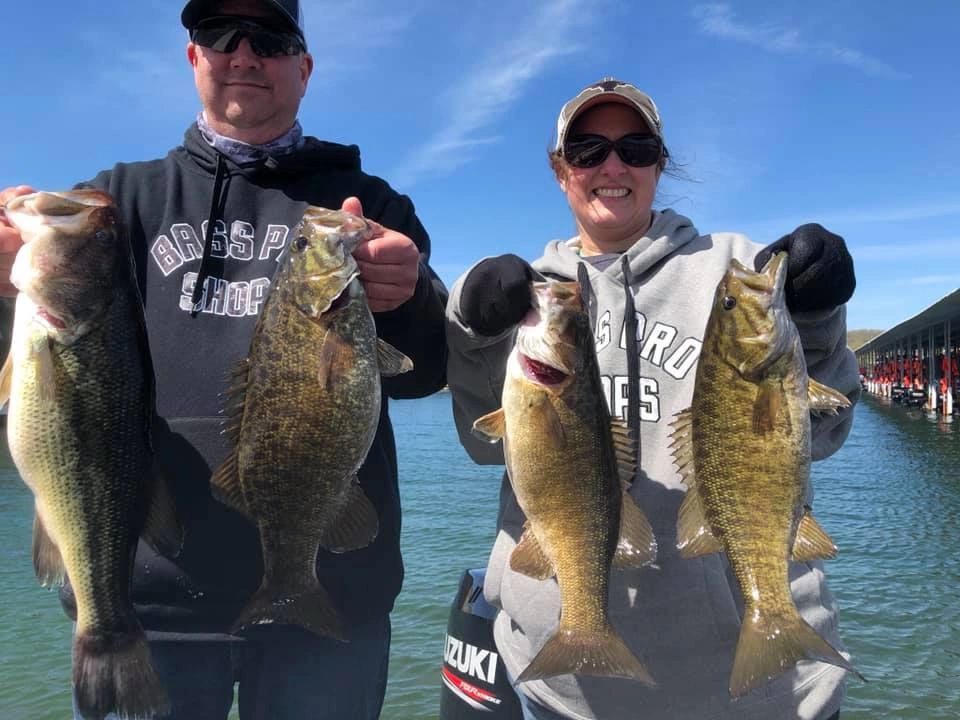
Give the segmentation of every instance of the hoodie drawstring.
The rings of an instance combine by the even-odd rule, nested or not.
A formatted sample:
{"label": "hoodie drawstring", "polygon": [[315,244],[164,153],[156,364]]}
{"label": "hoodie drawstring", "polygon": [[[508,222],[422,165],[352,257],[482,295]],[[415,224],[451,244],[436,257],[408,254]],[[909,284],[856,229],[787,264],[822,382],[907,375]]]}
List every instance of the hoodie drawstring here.
{"label": "hoodie drawstring", "polygon": [[215,222],[221,203],[221,192],[226,170],[223,155],[217,151],[217,160],[210,208],[205,235],[202,255],[191,299],[191,317],[195,317],[201,309],[201,300],[206,280],[209,274],[209,260],[212,249],[212,239],[215,226]]}
{"label": "hoodie drawstring", "polygon": [[625,297],[624,314],[625,318],[626,350],[628,389],[628,401],[627,422],[628,432],[635,445],[636,451],[637,472],[640,473],[641,453],[640,430],[640,404],[639,371],[640,359],[637,344],[638,323],[632,287],[632,277],[628,258],[625,253],[621,260],[622,274]]}

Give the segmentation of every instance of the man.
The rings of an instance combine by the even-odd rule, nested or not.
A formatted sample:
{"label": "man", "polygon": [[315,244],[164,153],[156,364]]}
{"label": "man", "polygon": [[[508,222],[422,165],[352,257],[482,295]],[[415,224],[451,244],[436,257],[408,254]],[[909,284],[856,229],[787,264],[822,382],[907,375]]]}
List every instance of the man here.
{"label": "man", "polygon": [[[304,137],[296,116],[313,68],[298,0],[190,0],[182,12],[182,23],[191,32],[186,51],[203,109],[183,141],[162,160],[119,165],[96,176],[90,184],[113,194],[131,236],[157,380],[158,427],[153,441],[187,527],[185,547],[175,561],[159,556],[141,542],[136,559],[133,597],[138,616],[148,632],[154,663],[168,692],[175,720],[227,718],[239,679],[239,704],[244,718],[377,718],[384,698],[390,640],[389,615],[404,576],[399,547],[400,512],[393,433],[384,401],[377,435],[358,478],[379,513],[379,534],[370,547],[338,555],[319,550],[318,577],[349,622],[350,643],[320,638],[293,626],[263,626],[241,640],[225,633],[261,579],[262,567],[257,531],[246,519],[211,498],[208,479],[228,451],[220,435],[221,393],[228,370],[245,354],[279,255],[307,204],[342,208],[380,223],[377,235],[354,251],[380,336],[412,359],[414,371],[384,380],[384,394],[396,398],[422,397],[443,387],[446,351],[443,323],[446,289],[428,266],[429,240],[409,199],[360,169],[359,149]],[[21,238],[0,213],[0,294],[13,295],[8,272]],[[0,205],[32,189],[21,186],[0,191]],[[74,612],[69,588],[62,595],[67,612]]]}

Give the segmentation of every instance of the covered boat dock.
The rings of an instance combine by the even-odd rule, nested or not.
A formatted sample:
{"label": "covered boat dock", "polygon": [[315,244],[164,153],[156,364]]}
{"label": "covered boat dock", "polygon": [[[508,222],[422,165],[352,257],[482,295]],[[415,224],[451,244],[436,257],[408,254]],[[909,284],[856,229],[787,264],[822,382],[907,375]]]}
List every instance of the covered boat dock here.
{"label": "covered boat dock", "polygon": [[954,399],[960,389],[960,372],[957,367],[960,356],[960,287],[919,313],[878,335],[854,350],[860,367],[861,379],[866,391],[906,404],[916,406],[951,417],[954,412]]}

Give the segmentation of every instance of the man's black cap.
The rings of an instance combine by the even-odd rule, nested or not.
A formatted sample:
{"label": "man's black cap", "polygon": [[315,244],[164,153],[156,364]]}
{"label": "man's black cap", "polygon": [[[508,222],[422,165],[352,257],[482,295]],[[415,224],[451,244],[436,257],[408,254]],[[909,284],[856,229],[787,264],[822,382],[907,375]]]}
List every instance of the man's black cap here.
{"label": "man's black cap", "polygon": [[[273,10],[288,28],[296,33],[305,42],[302,9],[299,0],[260,0],[264,5]],[[216,8],[218,4],[217,0],[188,0],[181,14],[181,20],[184,27],[191,31],[201,19],[218,14]]]}

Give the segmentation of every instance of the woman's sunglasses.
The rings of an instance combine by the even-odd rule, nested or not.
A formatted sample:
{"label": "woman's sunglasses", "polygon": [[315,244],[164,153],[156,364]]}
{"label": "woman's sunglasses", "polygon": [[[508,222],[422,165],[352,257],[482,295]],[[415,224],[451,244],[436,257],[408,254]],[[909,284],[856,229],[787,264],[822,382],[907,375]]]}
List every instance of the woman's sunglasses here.
{"label": "woman's sunglasses", "polygon": [[191,31],[191,40],[196,44],[223,53],[230,53],[236,50],[242,38],[247,37],[252,50],[257,56],[267,58],[297,55],[305,50],[303,42],[297,34],[268,27],[256,21],[232,16],[209,17],[199,22]]}
{"label": "woman's sunglasses", "polygon": [[579,168],[592,168],[601,165],[607,158],[611,150],[615,150],[620,159],[627,165],[633,167],[646,167],[658,164],[663,154],[663,146],[659,139],[651,135],[629,134],[614,141],[600,135],[591,134],[575,135],[568,139],[563,146],[563,157],[569,165]]}

